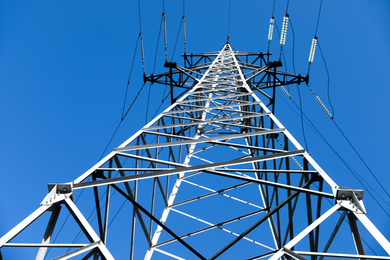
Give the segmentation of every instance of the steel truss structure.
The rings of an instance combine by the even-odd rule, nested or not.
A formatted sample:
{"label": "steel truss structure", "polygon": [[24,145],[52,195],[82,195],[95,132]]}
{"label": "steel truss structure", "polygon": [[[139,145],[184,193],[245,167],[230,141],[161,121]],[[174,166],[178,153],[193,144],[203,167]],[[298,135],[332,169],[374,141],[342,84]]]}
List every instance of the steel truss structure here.
{"label": "steel truss structure", "polygon": [[[145,77],[145,81],[167,84],[171,86],[171,90],[181,88],[185,89],[178,99],[172,95],[172,105],[72,183],[49,185],[49,192],[38,209],[0,239],[0,250],[6,250],[10,247],[37,247],[36,259],[44,259],[49,249],[66,248],[66,252],[60,250],[55,259],[67,259],[73,257],[80,259],[113,259],[127,252],[131,259],[233,259],[390,259],[390,243],[370,221],[367,217],[362,199],[364,192],[338,186],[313,159],[274,115],[275,89],[285,85],[307,81],[307,77],[285,73],[277,70],[281,63],[269,61],[270,53],[236,53],[227,42],[219,52],[184,56],[185,64],[183,68],[174,63],[165,63],[170,72]],[[54,243],[52,238],[63,204],[77,224],[70,229],[73,236],[80,229],[82,243],[70,242]],[[50,217],[41,242],[35,243],[28,242],[18,243],[13,242],[23,230],[43,215]],[[367,255],[360,230],[364,227],[388,255]],[[84,189],[85,202],[75,202],[73,193]],[[89,218],[83,217],[89,210],[80,211],[84,206],[93,210]],[[121,207],[115,206],[119,195],[125,202]],[[257,92],[268,101],[264,104],[254,92]]]}

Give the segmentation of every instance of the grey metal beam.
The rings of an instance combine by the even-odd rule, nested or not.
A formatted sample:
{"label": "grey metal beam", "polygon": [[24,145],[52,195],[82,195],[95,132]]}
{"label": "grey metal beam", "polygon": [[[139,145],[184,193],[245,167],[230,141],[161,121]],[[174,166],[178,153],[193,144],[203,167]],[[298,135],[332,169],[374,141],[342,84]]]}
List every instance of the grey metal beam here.
{"label": "grey metal beam", "polygon": [[[338,222],[333,230],[333,231],[326,244],[323,250],[323,253],[327,253],[327,252],[335,237],[340,227],[344,220],[346,215],[347,215],[347,211],[343,211],[343,212],[340,217]],[[319,260],[322,260],[324,256],[320,256]]]}
{"label": "grey metal beam", "polygon": [[[251,232],[275,213],[277,212],[286,204],[299,194],[298,190],[282,202],[274,208],[271,210],[263,217],[254,224],[247,229],[238,237],[229,243],[219,251],[210,258],[208,259],[211,260],[215,259],[218,257],[239,241],[245,236]],[[309,186],[312,182],[313,181],[309,181],[309,182],[303,185],[303,187],[305,187]]]}
{"label": "grey metal beam", "polygon": [[21,222],[2,237],[0,239],[0,248],[2,247],[17,235],[21,232],[32,223],[45,212],[51,208],[51,206],[44,205],[42,206],[41,206]]}
{"label": "grey metal beam", "polygon": [[[350,227],[354,241],[357,253],[360,255],[365,255],[365,252],[362,239],[360,234],[358,226],[356,220],[357,220],[354,214],[353,213],[349,213],[347,214]],[[366,260],[366,258],[360,258],[360,260]]]}
{"label": "grey metal beam", "polygon": [[[192,126],[201,124],[216,123],[222,123],[227,121],[231,121],[240,119],[251,118],[259,116],[260,117],[269,115],[269,113],[261,113],[263,114],[250,115],[244,116],[232,117],[217,119],[205,119],[201,121],[196,120],[196,122],[184,123],[171,125],[159,126],[150,127],[146,128],[149,130],[153,130],[167,128],[173,128],[185,126]],[[120,148],[115,148],[118,149]]]}
{"label": "grey metal beam", "polygon": [[[49,244],[59,215],[61,208],[61,206],[60,205],[56,205],[53,209],[47,228],[45,232],[42,240],[42,244],[45,245]],[[47,249],[47,247],[40,247],[36,257],[36,260],[43,260],[45,257]]]}
{"label": "grey metal beam", "polygon": [[[138,180],[142,179],[175,174],[187,172],[191,172],[195,171],[206,170],[210,173],[218,175],[222,175],[228,177],[245,180],[245,181],[252,180],[253,182],[282,187],[288,188],[295,189],[307,192],[315,193],[314,191],[291,187],[286,187],[286,185],[264,181],[252,178],[248,178],[240,176],[233,176],[233,175],[221,172],[208,170],[213,168],[221,167],[225,167],[233,165],[237,165],[246,163],[250,163],[258,161],[270,160],[290,156],[300,155],[305,151],[301,150],[296,151],[286,152],[282,154],[278,154],[261,156],[237,160],[233,160],[214,163],[203,165],[176,168],[171,170],[134,175],[122,177],[113,178],[106,180],[98,180],[94,182],[77,183],[73,185],[73,188],[76,189],[106,185],[117,183],[126,182],[132,180]],[[319,195],[329,197],[329,194],[323,193],[317,193]],[[151,160],[150,158],[142,157],[143,158]]]}
{"label": "grey metal beam", "polygon": [[[149,246],[152,244],[150,238],[149,239],[147,228],[142,216],[140,213],[138,208],[134,206],[134,210],[137,216],[144,233],[145,236],[149,244]],[[125,187],[128,195],[129,196],[136,201],[137,201],[136,195],[134,194],[133,195],[133,193],[128,182],[124,182]],[[115,163],[120,167],[122,166],[117,156],[115,156],[114,159]],[[120,170],[119,172],[122,177],[126,176],[124,172]],[[135,191],[136,193],[136,188],[137,184],[135,183]]]}
{"label": "grey metal beam", "polygon": [[121,189],[114,184],[112,186],[123,196],[131,202],[135,206],[155,222],[156,222],[158,226],[162,227],[168,233],[176,239],[183,245],[192,252],[198,257],[203,260],[207,260],[203,256],[188,244],[179,237],[172,231],[151,214],[138,203],[121,190]]}
{"label": "grey metal beam", "polygon": [[116,148],[113,150],[118,151],[129,151],[134,150],[151,148],[167,146],[183,145],[190,144],[204,143],[221,140],[228,140],[250,136],[263,135],[282,132],[286,129],[275,129],[271,130],[269,129],[265,129],[261,131],[260,131],[245,133],[236,134],[220,136],[207,138],[197,139],[188,140],[173,142],[171,142],[156,144],[145,145],[131,146],[120,148]]}

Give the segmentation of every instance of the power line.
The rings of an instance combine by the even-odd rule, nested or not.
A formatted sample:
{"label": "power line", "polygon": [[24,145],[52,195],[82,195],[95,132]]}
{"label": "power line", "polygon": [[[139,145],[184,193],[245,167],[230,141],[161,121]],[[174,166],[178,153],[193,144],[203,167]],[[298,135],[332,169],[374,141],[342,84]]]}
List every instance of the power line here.
{"label": "power line", "polygon": [[322,6],[323,0],[321,0],[320,5],[319,11],[318,14],[316,28],[315,33],[315,37],[317,34],[318,28],[320,19],[320,15],[322,10]]}
{"label": "power line", "polygon": [[353,145],[342,130],[339,126],[335,121],[336,120],[332,120],[332,121],[342,135],[348,143],[359,158],[368,170],[372,176],[373,176],[376,181],[380,186],[382,189],[387,195],[390,199],[390,195],[379,180],[377,178],[365,161],[361,156]]}
{"label": "power line", "polygon": [[330,77],[326,61],[325,59],[321,48],[319,39],[317,39],[317,41],[319,48],[320,52],[325,68],[327,76],[327,93],[328,101],[332,111],[332,119],[333,119],[335,114],[333,105],[332,104],[330,97]]}
{"label": "power line", "polygon": [[[341,161],[355,178],[365,189],[373,199],[379,206],[384,212],[384,213],[390,217],[390,215],[382,205],[376,198],[377,197],[381,198],[388,206],[390,206],[388,202],[381,196],[379,195],[375,189],[374,189],[367,183],[366,182],[367,186],[362,182],[365,182],[363,178],[361,178],[358,174],[341,156],[335,149],[326,139],[319,130],[314,124],[306,115],[302,110],[302,113],[304,117],[310,125],[312,129],[325,143],[334,153]],[[291,97],[289,98],[297,109],[300,110],[299,106],[298,106],[294,100]],[[367,187],[368,186],[369,186],[377,196],[374,196]],[[294,110],[295,113],[299,113],[297,112]],[[291,107],[287,102],[286,103]]]}
{"label": "power line", "polygon": [[133,56],[133,57],[129,74],[127,82],[127,84],[125,92],[124,102],[122,110],[122,114],[121,118],[123,118],[123,116],[125,108],[127,97],[128,89],[130,82],[131,77],[133,69],[135,58],[138,47],[138,43],[139,43],[140,36],[137,37],[137,38],[135,50]]}
{"label": "power line", "polygon": [[[304,125],[303,120],[302,110],[303,112],[302,104],[302,100],[299,86],[296,84],[298,92],[300,106],[301,116],[300,114],[302,132],[305,144],[305,147],[308,152],[309,150],[306,137]],[[295,65],[295,30],[294,32],[292,21],[290,16],[290,24],[292,31],[293,42],[292,47],[292,62],[293,70],[294,74],[296,74]]]}
{"label": "power line", "polygon": [[228,15],[228,21],[227,36],[227,40],[229,43],[230,35],[229,37],[230,31],[230,25],[231,9],[231,0],[229,0]]}
{"label": "power line", "polygon": [[173,52],[171,58],[171,63],[173,60],[176,49],[178,41],[178,40],[180,33],[182,25],[184,21],[184,15],[183,15],[181,20],[180,23],[176,38],[174,47]]}

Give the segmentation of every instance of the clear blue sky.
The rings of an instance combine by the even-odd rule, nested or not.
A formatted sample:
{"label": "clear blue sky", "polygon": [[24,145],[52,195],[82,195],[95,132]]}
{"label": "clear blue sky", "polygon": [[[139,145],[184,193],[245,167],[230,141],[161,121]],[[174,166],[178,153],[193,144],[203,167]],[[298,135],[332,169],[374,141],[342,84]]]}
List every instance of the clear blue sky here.
{"label": "clear blue sky", "polygon": [[[120,0],[106,1],[13,0],[0,2],[0,165],[1,172],[0,207],[0,237],[38,207],[47,192],[46,183],[60,183],[72,181],[97,162],[121,117],[126,84],[139,31],[137,1]],[[390,2],[386,0],[358,1],[336,1],[323,2],[318,35],[330,75],[330,96],[335,112],[335,119],[380,181],[387,187],[390,180],[388,167],[390,140],[389,136],[390,118],[388,112],[390,89],[389,64],[390,52]],[[228,0],[186,1],[187,53],[218,51],[226,41],[228,29]],[[272,1],[232,0],[229,32],[232,46],[239,51],[266,51],[268,28],[272,12]],[[320,108],[305,85],[301,85],[304,111],[321,131],[329,142],[357,172],[389,203],[389,199]],[[297,73],[306,74],[311,41],[314,35],[320,1],[306,0],[290,1],[288,9],[295,31],[295,68]],[[309,151],[325,171],[341,186],[363,188],[324,143],[305,125]],[[141,0],[141,17],[145,48],[146,74],[152,73],[163,2],[159,0]],[[137,131],[145,122],[147,91],[146,87],[128,115],[106,153]],[[179,55],[183,50],[182,34],[180,34],[176,51],[172,53],[182,13],[182,0],[166,0],[166,7],[168,38],[168,57],[181,62]],[[318,48],[310,75],[310,85],[328,107],[326,73]],[[300,119],[283,101],[289,102],[281,91],[276,115],[303,145]],[[366,192],[364,199],[369,218],[390,238],[389,218]],[[127,106],[142,85],[142,69],[140,53],[138,49],[127,100]],[[284,53],[288,72],[292,72],[293,40],[290,26]],[[154,85],[151,89],[150,119],[161,100],[162,86]],[[278,0],[275,7],[275,19],[280,30],[287,2]],[[164,50],[161,37],[155,73],[162,72]],[[275,34],[270,48],[277,60],[279,53],[279,40]],[[297,90],[291,87],[293,98],[297,101]],[[383,203],[384,208],[390,213],[390,207]],[[166,108],[169,103],[164,103],[162,109]]]}

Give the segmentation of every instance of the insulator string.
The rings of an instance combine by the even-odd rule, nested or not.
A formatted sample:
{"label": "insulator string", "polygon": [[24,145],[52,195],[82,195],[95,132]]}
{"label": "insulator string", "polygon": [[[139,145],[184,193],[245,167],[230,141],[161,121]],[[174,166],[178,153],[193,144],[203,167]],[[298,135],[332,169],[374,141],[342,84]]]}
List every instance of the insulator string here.
{"label": "insulator string", "polygon": [[[275,0],[273,2],[273,4],[272,13],[270,21],[269,31],[268,36],[268,44],[267,53],[269,53],[271,41],[272,41],[274,25],[274,20],[275,20],[274,16],[275,6]],[[269,60],[269,55],[268,58]]]}
{"label": "insulator string", "polygon": [[310,51],[309,57],[308,62],[309,60],[309,64],[313,62],[314,58],[315,50],[317,43],[317,36],[314,37],[316,38],[313,38]]}
{"label": "insulator string", "polygon": [[268,51],[267,51],[269,54],[270,44],[272,40],[274,27],[274,16],[272,16],[272,18],[270,20],[269,30],[268,37]]}
{"label": "insulator string", "polygon": [[283,17],[282,32],[281,30],[280,40],[280,44],[281,46],[280,51],[280,55],[279,60],[281,60],[282,53],[283,51],[283,47],[285,44],[287,36],[287,31],[288,25],[289,15],[286,11],[286,15]]}

